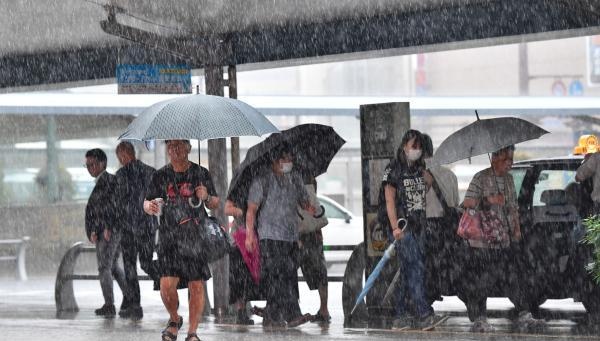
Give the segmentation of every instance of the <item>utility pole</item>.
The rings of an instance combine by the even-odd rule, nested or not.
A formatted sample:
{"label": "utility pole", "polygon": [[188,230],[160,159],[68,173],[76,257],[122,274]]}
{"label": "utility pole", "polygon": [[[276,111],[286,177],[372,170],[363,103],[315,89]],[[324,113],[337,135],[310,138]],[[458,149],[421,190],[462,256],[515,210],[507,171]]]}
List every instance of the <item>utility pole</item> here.
{"label": "utility pole", "polygon": [[[227,170],[226,139],[220,138],[208,140],[208,156],[209,170],[213,178],[215,188],[220,198],[220,206],[214,213],[221,223],[226,224],[227,218],[224,213],[224,206],[227,193],[228,181]],[[229,265],[228,256],[227,256],[211,264],[211,269],[213,277],[213,289],[214,313],[217,320],[222,320],[227,314],[229,290],[228,283]],[[224,96],[224,88],[223,67],[220,65],[205,65],[205,82],[207,95]]]}
{"label": "utility pole", "polygon": [[52,115],[48,115],[46,121],[47,125],[46,146],[47,163],[46,164],[46,191],[48,203],[55,203],[60,200],[59,191],[59,178],[58,151],[56,145],[57,140],[56,135],[57,130],[55,117]]}
{"label": "utility pole", "polygon": [[[235,65],[228,65],[228,83],[229,97],[237,100],[237,73]],[[240,160],[239,137],[231,137],[230,141],[231,147],[231,167],[233,172],[239,165]]]}

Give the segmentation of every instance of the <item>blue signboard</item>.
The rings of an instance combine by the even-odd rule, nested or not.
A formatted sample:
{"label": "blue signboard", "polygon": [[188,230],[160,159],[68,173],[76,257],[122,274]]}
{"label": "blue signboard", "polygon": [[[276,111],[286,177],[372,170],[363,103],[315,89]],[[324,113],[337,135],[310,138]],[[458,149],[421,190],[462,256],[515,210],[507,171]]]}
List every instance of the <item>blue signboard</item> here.
{"label": "blue signboard", "polygon": [[118,94],[175,94],[192,93],[191,78],[191,71],[189,67],[185,65],[156,65],[146,64],[140,65],[122,64],[117,66],[116,75],[118,86]]}

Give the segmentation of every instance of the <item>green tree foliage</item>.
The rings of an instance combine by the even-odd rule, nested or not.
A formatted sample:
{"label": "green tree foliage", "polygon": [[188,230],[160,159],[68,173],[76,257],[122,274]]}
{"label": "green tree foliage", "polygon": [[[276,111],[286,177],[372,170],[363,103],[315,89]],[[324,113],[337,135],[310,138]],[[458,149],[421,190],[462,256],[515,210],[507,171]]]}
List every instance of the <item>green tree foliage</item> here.
{"label": "green tree foliage", "polygon": [[588,270],[591,272],[596,282],[600,285],[600,216],[596,215],[591,217],[584,220],[584,224],[587,230],[583,241],[593,247],[593,259],[591,264],[589,264]]}
{"label": "green tree foliage", "polygon": [[[68,201],[72,200],[75,192],[75,188],[70,173],[63,167],[59,167],[58,172],[58,201]],[[43,167],[38,173],[35,180],[41,193],[43,197],[47,198],[48,194],[48,173],[46,167]]]}

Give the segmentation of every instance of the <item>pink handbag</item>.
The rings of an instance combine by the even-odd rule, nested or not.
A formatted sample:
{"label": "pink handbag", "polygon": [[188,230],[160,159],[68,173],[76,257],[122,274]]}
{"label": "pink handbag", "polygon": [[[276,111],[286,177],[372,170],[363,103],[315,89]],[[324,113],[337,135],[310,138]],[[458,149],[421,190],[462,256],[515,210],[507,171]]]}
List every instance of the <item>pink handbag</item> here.
{"label": "pink handbag", "polygon": [[477,211],[473,209],[467,209],[464,212],[460,220],[457,233],[461,238],[469,240],[482,241],[491,244],[503,243],[503,242],[508,241],[509,237],[503,226],[502,222],[496,212],[492,210],[482,211]]}
{"label": "pink handbag", "polygon": [[481,227],[481,218],[479,212],[473,209],[466,209],[461,217],[457,231],[458,236],[464,239],[471,240],[483,240],[483,233]]}
{"label": "pink handbag", "polygon": [[239,227],[232,235],[236,244],[240,251],[243,259],[255,284],[258,284],[260,280],[260,254],[259,245],[257,240],[256,248],[253,252],[249,252],[246,248],[245,244],[246,236],[246,227]]}

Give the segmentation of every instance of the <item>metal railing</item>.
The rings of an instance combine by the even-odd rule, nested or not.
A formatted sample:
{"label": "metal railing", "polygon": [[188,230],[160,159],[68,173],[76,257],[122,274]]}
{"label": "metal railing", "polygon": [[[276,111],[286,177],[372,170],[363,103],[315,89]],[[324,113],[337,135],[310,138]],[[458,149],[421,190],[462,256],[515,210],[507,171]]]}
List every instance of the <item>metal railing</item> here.
{"label": "metal railing", "polygon": [[16,274],[18,279],[22,281],[27,281],[26,262],[26,249],[31,237],[25,236],[20,239],[8,239],[0,240],[0,245],[17,246],[17,249],[15,255],[8,255],[0,256],[0,261],[15,262],[16,266]]}

